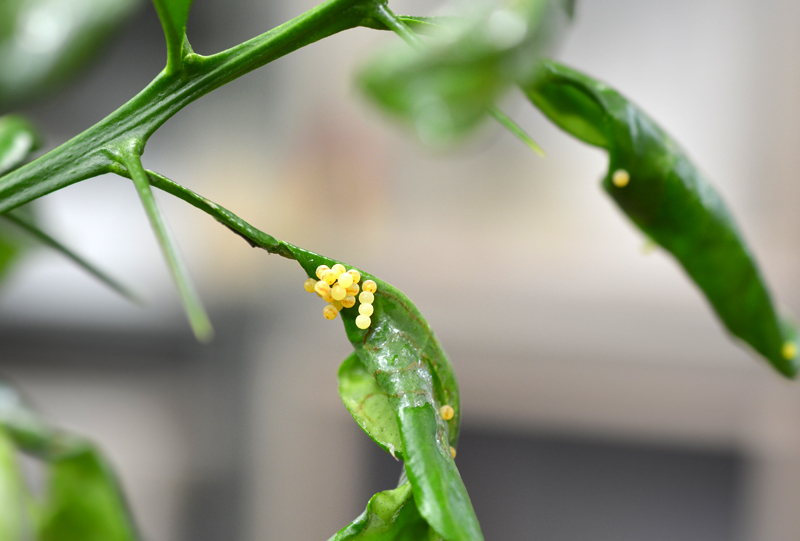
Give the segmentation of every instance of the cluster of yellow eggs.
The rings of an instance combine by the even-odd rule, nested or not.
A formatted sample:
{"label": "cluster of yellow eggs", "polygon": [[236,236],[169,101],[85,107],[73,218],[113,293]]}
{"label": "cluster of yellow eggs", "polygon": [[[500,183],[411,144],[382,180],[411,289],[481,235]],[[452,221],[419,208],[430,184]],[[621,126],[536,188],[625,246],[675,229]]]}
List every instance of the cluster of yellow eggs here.
{"label": "cluster of yellow eggs", "polygon": [[359,329],[367,329],[371,324],[371,319],[374,309],[372,305],[377,288],[377,284],[372,280],[367,280],[360,286],[361,275],[356,269],[347,270],[342,264],[336,264],[330,268],[325,265],[321,265],[316,269],[317,281],[310,277],[304,284],[305,290],[316,294],[329,304],[323,308],[323,316],[329,320],[333,320],[342,308],[350,308],[356,305],[356,294],[359,302],[359,314],[354,321]]}

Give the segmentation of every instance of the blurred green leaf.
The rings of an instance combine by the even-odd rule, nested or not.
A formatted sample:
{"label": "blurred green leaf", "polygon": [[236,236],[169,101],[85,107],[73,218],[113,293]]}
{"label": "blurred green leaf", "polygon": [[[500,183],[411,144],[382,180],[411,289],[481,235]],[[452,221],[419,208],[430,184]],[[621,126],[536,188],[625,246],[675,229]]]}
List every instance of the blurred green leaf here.
{"label": "blurred green leaf", "polygon": [[89,59],[102,51],[102,44],[134,10],[140,0],[3,0],[0,4],[0,111],[6,110],[15,105],[33,98],[61,83],[83,66]]}
{"label": "blurred green leaf", "polygon": [[31,123],[21,116],[15,115],[0,116],[0,176],[23,164],[30,154],[39,148],[41,144],[39,133]]}
{"label": "blurred green leaf", "polygon": [[6,433],[17,448],[45,462],[48,467],[48,477],[46,490],[41,501],[34,502],[37,520],[37,541],[136,541],[139,537],[113,471],[93,445],[82,438],[50,426],[24,402],[17,391],[0,380],[0,437]]}
{"label": "blurred green leaf", "polygon": [[191,6],[193,0],[152,0],[162,24],[166,40],[168,56],[167,67],[167,71],[178,70],[182,63],[184,48],[189,44],[186,40],[186,30],[189,13]]}
{"label": "blurred green leaf", "polygon": [[509,88],[530,78],[541,55],[548,53],[570,19],[571,2],[564,0],[510,0],[491,10],[442,28],[425,46],[416,50],[396,46],[373,59],[361,73],[359,79],[366,94],[385,110],[408,124],[424,142],[434,144],[447,144],[459,139],[475,127]]}
{"label": "blurred green leaf", "polygon": [[531,101],[554,122],[569,133],[590,144],[606,149],[609,154],[609,169],[602,186],[625,213],[647,236],[672,254],[703,292],[728,330],[762,355],[781,373],[790,377],[796,376],[800,363],[797,345],[797,331],[793,324],[778,315],[765,282],[729,211],[716,191],[691,162],[680,147],[648,116],[614,89],[579,72],[552,61],[545,61],[534,80],[524,88]]}
{"label": "blurred green leaf", "polygon": [[28,515],[26,506],[27,494],[27,489],[21,475],[15,449],[11,441],[2,429],[0,429],[0,540],[7,541],[24,541],[29,538],[26,533],[29,526],[27,522]]}
{"label": "blurred green leaf", "polygon": [[388,395],[380,386],[373,375],[366,368],[354,352],[343,362],[338,373],[339,383],[339,392],[345,406],[352,415],[360,427],[382,448],[397,458],[403,459],[403,451],[399,428],[395,414]]}
{"label": "blurred green leaf", "polygon": [[357,519],[334,535],[329,541],[444,541],[420,515],[414,501],[411,485],[407,482],[394,489],[381,492],[373,496],[370,500],[365,511]]}
{"label": "blurred green leaf", "polygon": [[49,480],[46,498],[42,507],[39,528],[39,541],[136,541],[138,536],[129,517],[128,509],[113,473],[98,451],[87,444],[78,449],[49,463]]}

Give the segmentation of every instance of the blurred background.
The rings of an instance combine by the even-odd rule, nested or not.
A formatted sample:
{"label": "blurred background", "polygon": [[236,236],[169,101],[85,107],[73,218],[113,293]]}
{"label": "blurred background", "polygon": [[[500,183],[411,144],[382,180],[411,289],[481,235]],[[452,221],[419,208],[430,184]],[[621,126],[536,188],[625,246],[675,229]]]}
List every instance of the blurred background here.
{"label": "blurred background", "polygon": [[[563,135],[514,93],[502,105],[548,152],[543,160],[492,123],[460,147],[448,152],[427,150],[372,107],[356,90],[352,75],[372,51],[396,37],[360,28],[303,49],[204,97],[178,114],[150,140],[143,163],[232,210],[265,232],[368,270],[403,290],[425,315],[452,359],[462,391],[463,431],[457,461],[488,539],[701,541],[795,541],[800,538],[800,394],[796,389],[728,338],[699,293],[665,252],[644,250],[644,241],[598,187],[607,162],[604,154]],[[218,335],[211,346],[195,345],[160,253],[130,181],[110,176],[88,180],[42,199],[42,225],[144,294],[147,307],[131,306],[55,253],[38,249],[18,266],[0,291],[0,371],[20,385],[51,419],[97,440],[117,466],[142,530],[150,541],[325,539],[360,514],[372,492],[393,487],[401,466],[363,436],[339,400],[335,373],[350,349],[339,323],[322,319],[322,303],[302,290],[303,272],[293,263],[252,248],[205,215],[157,193],[209,309]],[[613,85],[642,106],[686,147],[732,208],[780,304],[800,314],[800,223],[798,171],[800,165],[800,3],[789,0],[579,0],[575,23],[558,58]],[[98,121],[145,86],[164,66],[165,49],[157,17],[149,2],[141,2],[136,13],[82,78],[25,111],[45,130],[49,149]],[[314,0],[212,2],[196,0],[188,32],[196,52],[212,53],[262,32],[314,6]],[[439,5],[428,0],[392,1],[395,12],[424,15]]]}

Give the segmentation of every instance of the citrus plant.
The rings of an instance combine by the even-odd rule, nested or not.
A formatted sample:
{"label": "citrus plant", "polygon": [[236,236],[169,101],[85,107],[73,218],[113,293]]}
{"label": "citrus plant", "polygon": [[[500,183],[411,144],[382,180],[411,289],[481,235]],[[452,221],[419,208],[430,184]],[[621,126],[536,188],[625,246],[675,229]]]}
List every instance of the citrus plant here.
{"label": "citrus plant", "polygon": [[[435,18],[395,15],[384,0],[329,0],[288,22],[229,49],[207,56],[194,53],[186,33],[191,0],[153,0],[166,38],[167,65],[147,87],[100,122],[56,148],[30,161],[41,140],[34,127],[19,115],[0,116],[0,271],[7,269],[25,246],[19,232],[57,249],[121,293],[131,296],[121,284],[38,228],[31,205],[38,198],[88,178],[111,173],[130,179],[136,188],[176,284],[193,331],[201,342],[212,338],[212,327],[153,196],[154,187],[204,212],[255,247],[296,262],[305,274],[305,290],[322,298],[324,317],[341,321],[354,352],[344,360],[338,373],[340,396],[357,423],[375,443],[405,464],[398,487],[372,496],[363,514],[334,534],[333,540],[415,540],[480,541],[483,535],[455,461],[461,415],[458,388],[452,365],[423,316],[403,293],[367,271],[274,238],[214,202],[144,166],[143,155],[151,135],[187,104],[247,73],[314,42],[358,26],[395,32],[403,41],[372,59],[357,77],[363,90],[377,105],[406,124],[424,142],[447,145],[466,135],[491,116],[538,152],[537,144],[495,105],[509,89],[519,86],[535,107],[566,132],[609,153],[609,168],[602,187],[645,235],[672,254],[705,296],[725,328],[787,377],[795,377],[799,366],[796,327],[777,311],[752,256],[721,198],[664,130],[626,98],[607,85],[546,57],[574,14],[573,0],[506,0],[461,17]],[[9,385],[0,385],[0,540],[131,541],[140,538],[112,471],[92,443],[52,426],[35,413]],[[82,2],[83,23],[29,73],[14,76],[15,58],[25,52],[0,47],[0,109],[11,111],[21,99],[46,90],[67,76],[130,10],[133,0]],[[13,0],[0,7],[0,43],[14,43],[31,13],[69,4],[45,0]],[[49,468],[48,487],[43,496],[32,496],[19,473],[18,451],[40,458]]]}

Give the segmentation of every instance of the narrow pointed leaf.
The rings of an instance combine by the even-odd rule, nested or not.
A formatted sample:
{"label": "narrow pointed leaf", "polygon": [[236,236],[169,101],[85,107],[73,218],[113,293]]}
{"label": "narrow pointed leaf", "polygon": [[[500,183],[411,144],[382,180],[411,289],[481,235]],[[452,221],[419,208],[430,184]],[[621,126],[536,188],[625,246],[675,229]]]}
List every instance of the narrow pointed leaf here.
{"label": "narrow pointed leaf", "polygon": [[357,519],[334,535],[329,541],[444,541],[421,516],[415,504],[410,483],[405,483],[395,489],[384,491],[373,496],[370,500],[365,511]]}
{"label": "narrow pointed leaf", "polygon": [[716,191],[692,163],[681,148],[648,116],[618,92],[586,75],[552,61],[546,61],[533,82],[524,88],[531,101],[556,124],[579,139],[607,150],[609,154],[609,169],[602,186],[625,213],[647,236],[672,254],[702,291],[729,332],[751,346],[785,376],[796,377],[799,365],[796,327],[777,313],[770,294],[752,255],[726,206]]}
{"label": "narrow pointed leaf", "polygon": [[178,250],[177,246],[169,232],[151,190],[147,175],[137,154],[130,154],[121,158],[128,170],[139,194],[141,200],[160,245],[173,278],[176,284],[188,318],[197,339],[205,343],[213,337],[213,329],[197,292],[190,277],[188,270]]}
{"label": "narrow pointed leaf", "polygon": [[181,66],[184,48],[186,41],[186,28],[192,0],[152,0],[160,19],[166,39],[168,56],[167,66],[168,72],[177,69]]}
{"label": "narrow pointed leaf", "polygon": [[382,108],[408,125],[425,143],[446,144],[462,138],[482,121],[492,106],[516,83],[528,80],[533,73],[539,57],[549,52],[569,20],[569,2],[562,0],[524,0],[517,2],[501,2],[495,9],[471,19],[466,19],[441,30],[417,50],[396,47],[379,55],[362,71],[359,80],[366,94]]}
{"label": "narrow pointed leaf", "polygon": [[[124,297],[133,302],[139,303],[141,302],[138,296],[104,271],[75,252],[39,228],[29,220],[21,216],[17,209],[2,215],[0,217],[22,229],[43,244],[55,250],[72,261],[93,276]],[[0,244],[0,255],[2,249]]]}

